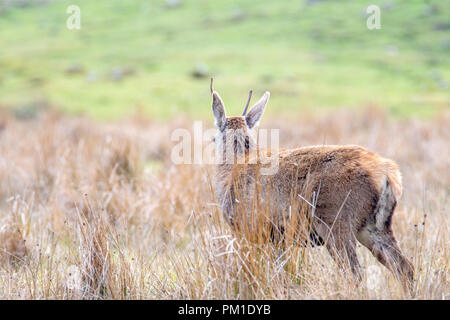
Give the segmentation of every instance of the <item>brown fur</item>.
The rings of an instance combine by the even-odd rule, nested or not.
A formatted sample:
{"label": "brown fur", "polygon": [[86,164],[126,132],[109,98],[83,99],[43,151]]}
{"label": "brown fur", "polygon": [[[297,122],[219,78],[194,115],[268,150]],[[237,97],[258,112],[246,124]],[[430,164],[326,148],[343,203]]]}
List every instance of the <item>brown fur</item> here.
{"label": "brown fur", "polygon": [[[230,117],[218,120],[223,125],[218,134],[226,147],[220,150],[233,148],[237,158],[243,160],[241,164],[227,163],[217,165],[215,190],[224,215],[234,228],[237,221],[250,220],[253,215],[263,215],[261,208],[268,210],[273,230],[278,232],[278,239],[282,239],[288,223],[292,216],[292,209],[299,211],[304,200],[314,207],[314,216],[310,215],[306,217],[310,222],[310,234],[316,244],[324,243],[332,256],[339,265],[348,264],[356,278],[360,279],[360,268],[356,252],[356,239],[366,246],[379,261],[411,285],[413,280],[413,266],[402,254],[393,235],[391,224],[393,211],[402,192],[401,176],[397,166],[392,160],[386,159],[360,146],[353,145],[341,146],[334,145],[324,146],[312,146],[280,151],[277,155],[279,162],[279,170],[273,175],[265,176],[260,174],[261,163],[249,161],[254,159],[257,147],[253,138],[254,134],[248,124],[260,120],[256,113],[257,120],[244,117]],[[312,195],[316,196],[314,205]]]}

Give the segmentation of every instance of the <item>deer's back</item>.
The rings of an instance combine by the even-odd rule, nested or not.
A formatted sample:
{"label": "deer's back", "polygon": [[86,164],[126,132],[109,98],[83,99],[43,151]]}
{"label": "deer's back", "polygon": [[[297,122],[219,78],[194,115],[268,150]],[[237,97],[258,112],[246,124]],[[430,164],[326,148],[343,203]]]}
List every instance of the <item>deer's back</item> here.
{"label": "deer's back", "polygon": [[282,151],[279,158],[280,167],[278,173],[274,176],[279,198],[287,199],[286,194],[292,194],[292,186],[298,184],[295,191],[304,192],[303,197],[311,197],[314,191],[317,197],[316,210],[317,215],[328,224],[333,224],[339,213],[339,220],[362,226],[373,212],[377,204],[379,196],[385,180],[387,178],[396,191],[397,198],[401,195],[401,178],[395,163],[376,154],[362,147],[350,145],[351,146],[314,146]]}
{"label": "deer's back", "polygon": [[396,165],[393,161],[384,158],[362,147],[350,145],[351,146],[313,146],[281,151],[279,155],[279,170],[273,176],[258,176],[257,165],[247,165],[245,170],[241,170],[231,178],[230,188],[239,184],[242,192],[246,192],[246,197],[251,200],[258,188],[256,181],[260,181],[260,185],[266,202],[276,206],[273,213],[281,218],[287,214],[292,204],[307,200],[312,203],[314,193],[316,196],[315,213],[321,220],[330,225],[339,219],[339,224],[349,223],[357,227],[364,225],[367,219],[372,215],[377,203],[385,178],[392,185],[397,198],[401,195],[401,178]]}

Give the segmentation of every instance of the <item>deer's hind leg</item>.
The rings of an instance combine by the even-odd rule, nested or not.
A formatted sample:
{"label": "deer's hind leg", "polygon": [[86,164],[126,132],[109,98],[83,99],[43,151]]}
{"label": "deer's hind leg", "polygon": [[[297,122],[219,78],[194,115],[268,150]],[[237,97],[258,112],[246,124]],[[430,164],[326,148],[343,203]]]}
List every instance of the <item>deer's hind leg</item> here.
{"label": "deer's hind leg", "polygon": [[414,274],[414,269],[411,263],[402,253],[398,245],[393,233],[391,224],[392,216],[396,206],[396,200],[392,190],[386,181],[386,186],[380,197],[372,219],[357,233],[357,238],[362,244],[368,248],[377,259],[381,263],[385,266],[399,278],[407,289],[412,290]]}
{"label": "deer's hind leg", "polygon": [[361,274],[361,270],[356,250],[356,240],[351,232],[344,232],[344,230],[338,230],[332,230],[325,239],[325,245],[329,253],[338,266],[343,270],[350,269],[356,282],[359,283],[362,278]]}
{"label": "deer's hind leg", "polygon": [[397,278],[401,280],[402,284],[411,291],[412,289],[414,274],[414,269],[411,263],[402,253],[393,234],[391,229],[379,230],[370,229],[370,227],[363,231],[358,235],[358,239],[363,245],[367,247],[376,258],[381,263],[391,271]]}

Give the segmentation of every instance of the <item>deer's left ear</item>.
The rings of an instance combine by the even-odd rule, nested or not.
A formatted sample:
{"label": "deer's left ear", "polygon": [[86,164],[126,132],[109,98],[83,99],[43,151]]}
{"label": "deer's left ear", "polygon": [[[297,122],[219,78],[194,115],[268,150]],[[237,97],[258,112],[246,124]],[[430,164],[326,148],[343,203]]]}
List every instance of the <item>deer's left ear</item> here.
{"label": "deer's left ear", "polygon": [[248,126],[251,129],[258,125],[259,122],[263,114],[268,101],[270,97],[270,93],[269,92],[265,92],[262,98],[252,107],[248,113],[245,118]]}

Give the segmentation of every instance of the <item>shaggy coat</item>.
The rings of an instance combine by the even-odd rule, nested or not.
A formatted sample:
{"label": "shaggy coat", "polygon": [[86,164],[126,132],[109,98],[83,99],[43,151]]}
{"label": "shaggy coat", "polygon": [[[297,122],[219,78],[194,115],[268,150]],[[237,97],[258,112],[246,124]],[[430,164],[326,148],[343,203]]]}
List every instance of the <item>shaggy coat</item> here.
{"label": "shaggy coat", "polygon": [[[401,175],[396,164],[391,160],[382,157],[360,146],[352,145],[343,145],[311,146],[281,151],[270,156],[278,157],[279,169],[272,175],[260,175],[261,164],[257,161],[251,161],[258,155],[254,129],[257,125],[263,113],[269,97],[268,92],[251,108],[248,114],[238,117],[226,117],[223,103],[219,95],[213,91],[213,111],[218,129],[215,139],[217,146],[217,153],[222,163],[217,165],[215,180],[215,189],[217,198],[226,219],[233,227],[255,215],[263,215],[261,208],[269,211],[273,240],[282,240],[289,220],[297,213],[305,202],[311,207],[306,218],[309,223],[309,243],[313,245],[325,245],[333,258],[339,265],[348,264],[357,279],[361,279],[360,268],[356,252],[357,240],[369,249],[378,260],[398,276],[411,289],[414,271],[412,265],[401,253],[393,234],[391,220],[397,203],[402,193]],[[231,149],[233,157],[228,157]]]}

